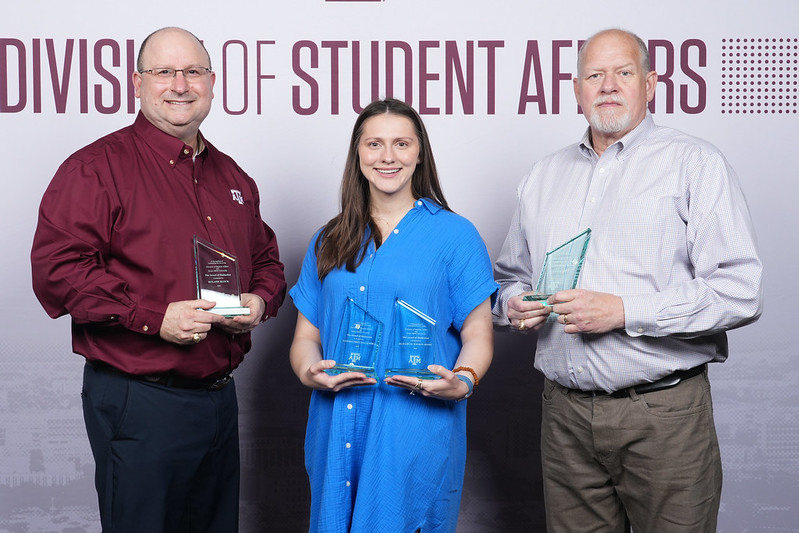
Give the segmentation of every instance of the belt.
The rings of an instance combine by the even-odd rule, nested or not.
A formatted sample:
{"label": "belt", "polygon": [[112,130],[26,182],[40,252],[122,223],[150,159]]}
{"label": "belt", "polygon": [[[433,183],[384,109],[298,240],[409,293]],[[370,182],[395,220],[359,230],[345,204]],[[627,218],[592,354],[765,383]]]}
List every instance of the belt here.
{"label": "belt", "polygon": [[87,364],[96,370],[118,374],[131,379],[159,385],[172,388],[197,390],[218,391],[223,389],[229,384],[232,379],[232,375],[228,373],[221,377],[208,379],[189,379],[169,373],[145,375],[137,375],[124,372],[102,361],[87,361]]}
{"label": "belt", "polygon": [[622,398],[629,397],[632,392],[636,394],[643,394],[672,388],[681,382],[703,373],[708,365],[704,364],[690,369],[677,371],[667,376],[656,381],[630,387],[609,393],[603,390],[595,391],[580,391],[595,396],[609,396],[615,398]]}

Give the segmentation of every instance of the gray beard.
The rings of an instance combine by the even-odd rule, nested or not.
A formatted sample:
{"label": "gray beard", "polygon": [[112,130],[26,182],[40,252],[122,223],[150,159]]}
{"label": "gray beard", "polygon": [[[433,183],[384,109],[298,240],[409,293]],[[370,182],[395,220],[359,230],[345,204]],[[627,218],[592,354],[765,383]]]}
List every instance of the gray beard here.
{"label": "gray beard", "polygon": [[595,131],[605,134],[614,134],[626,130],[631,123],[632,118],[630,113],[626,112],[621,116],[616,116],[610,113],[606,115],[601,112],[594,110],[590,117],[590,124]]}

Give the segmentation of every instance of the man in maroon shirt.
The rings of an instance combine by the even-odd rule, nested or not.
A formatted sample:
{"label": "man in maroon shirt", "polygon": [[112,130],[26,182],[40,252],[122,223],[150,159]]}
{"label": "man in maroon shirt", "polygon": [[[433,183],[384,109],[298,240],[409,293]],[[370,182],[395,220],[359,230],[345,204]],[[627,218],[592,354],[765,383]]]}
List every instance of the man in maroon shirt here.
{"label": "man in maroon shirt", "polygon": [[[133,83],[142,108],[134,123],[79,150],[61,165],[43,197],[31,255],[34,291],[50,316],[71,315],[74,351],[86,358],[83,391],[84,416],[96,466],[96,479],[103,531],[149,533],[183,531],[234,532],[238,527],[239,461],[236,393],[231,374],[251,346],[250,331],[279,310],[286,287],[274,232],[261,220],[257,185],[235,162],[208,142],[198,129],[210,110],[215,79],[206,49],[194,35],[179,28],[165,28],[150,35],[142,44]],[[196,298],[193,241],[195,235],[236,256],[240,277],[242,306],[249,308],[249,315],[230,318],[211,312],[216,302]]]}

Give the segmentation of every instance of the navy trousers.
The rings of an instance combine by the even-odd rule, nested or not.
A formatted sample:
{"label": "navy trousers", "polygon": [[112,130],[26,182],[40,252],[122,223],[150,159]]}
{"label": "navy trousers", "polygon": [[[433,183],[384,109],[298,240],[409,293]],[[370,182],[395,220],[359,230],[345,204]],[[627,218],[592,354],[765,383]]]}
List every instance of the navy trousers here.
{"label": "navy trousers", "polygon": [[86,365],[82,395],[85,424],[96,465],[95,482],[98,495],[103,533],[231,533],[238,531],[239,491],[239,457],[238,412],[235,385],[232,380],[224,389],[214,391],[171,388]]}

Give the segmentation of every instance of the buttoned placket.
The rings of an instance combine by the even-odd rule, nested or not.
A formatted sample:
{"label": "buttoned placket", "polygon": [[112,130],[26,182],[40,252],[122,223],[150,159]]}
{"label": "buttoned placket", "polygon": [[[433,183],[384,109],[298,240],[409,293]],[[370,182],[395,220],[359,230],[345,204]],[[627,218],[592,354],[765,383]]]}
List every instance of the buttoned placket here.
{"label": "buttoned placket", "polygon": [[[357,404],[354,396],[346,398],[339,418],[344,421],[341,444],[345,460],[342,470],[343,480],[343,488],[346,492],[345,498],[351,502],[351,490],[353,481],[352,477],[356,442],[354,440],[356,431],[355,427],[356,423]],[[353,299],[361,307],[368,310],[369,296],[369,286],[374,262],[378,259],[377,254],[381,251],[375,248],[373,243],[370,243],[368,252],[358,269],[357,287],[356,294]],[[401,234],[404,217],[392,231],[392,238]],[[415,202],[414,209],[419,208],[424,204],[420,199]],[[343,399],[345,394],[339,393]],[[371,396],[368,401],[372,401]]]}
{"label": "buttoned placket", "polygon": [[[608,208],[604,199],[607,190],[610,183],[618,173],[618,166],[620,162],[618,155],[622,147],[621,143],[616,143],[608,147],[600,157],[591,149],[590,154],[593,165],[590,184],[584,202],[579,224],[579,228],[588,228],[594,225],[601,211]],[[597,388],[589,369],[586,347],[581,335],[568,335],[569,350],[567,355],[571,377],[577,388],[584,390],[592,390]]]}
{"label": "buttoned placket", "polygon": [[200,154],[194,155],[193,150],[190,146],[185,145],[181,153],[181,161],[191,165],[191,176],[195,199],[197,209],[206,230],[206,235],[202,236],[215,244],[224,248],[225,239],[220,230],[215,219],[215,213],[212,213],[209,207],[211,205],[203,201],[204,186],[202,173],[203,163]]}

